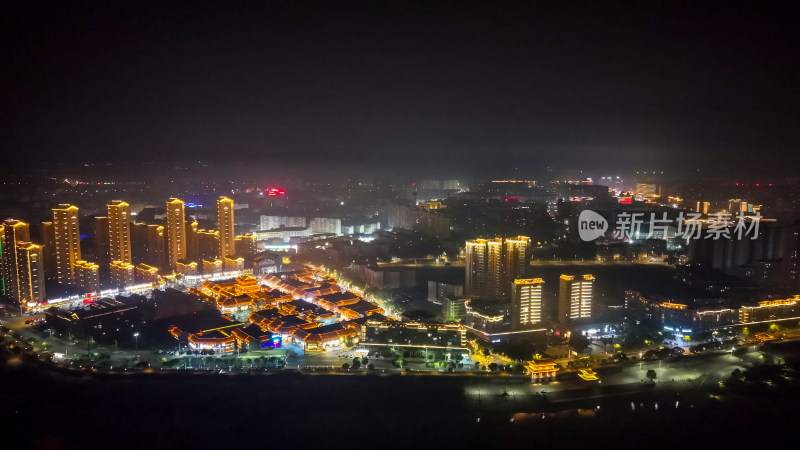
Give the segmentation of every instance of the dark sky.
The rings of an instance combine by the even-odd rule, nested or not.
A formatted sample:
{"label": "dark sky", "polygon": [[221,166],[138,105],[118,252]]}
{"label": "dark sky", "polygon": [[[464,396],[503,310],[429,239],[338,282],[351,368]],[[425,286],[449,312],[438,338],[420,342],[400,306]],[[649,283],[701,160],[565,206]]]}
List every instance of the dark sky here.
{"label": "dark sky", "polygon": [[649,169],[692,167],[796,173],[800,128],[798,2],[567,2],[426,2],[214,2],[209,4],[158,2],[2,2],[2,66],[0,70],[0,146],[20,162],[62,161],[117,161],[219,159],[329,163],[335,161],[443,171],[554,167]]}

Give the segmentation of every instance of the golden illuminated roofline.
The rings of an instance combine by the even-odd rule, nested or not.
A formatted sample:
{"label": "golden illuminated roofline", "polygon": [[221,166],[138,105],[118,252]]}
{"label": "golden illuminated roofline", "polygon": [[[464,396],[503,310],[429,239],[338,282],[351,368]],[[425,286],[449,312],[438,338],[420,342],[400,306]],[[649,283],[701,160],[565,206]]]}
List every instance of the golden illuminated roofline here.
{"label": "golden illuminated roofline", "polygon": [[77,211],[78,207],[74,205],[66,204],[61,204],[51,210],[56,211],[69,211],[73,210]]}
{"label": "golden illuminated roofline", "polygon": [[117,260],[118,261],[113,261],[109,264],[112,266],[122,268],[131,268],[135,267],[134,265],[126,262]]}
{"label": "golden illuminated roofline", "polygon": [[158,269],[152,266],[142,263],[141,263],[135,267],[138,269],[152,273],[158,272]]}
{"label": "golden illuminated roofline", "polygon": [[[573,281],[576,277],[573,275],[562,274],[560,277],[561,280],[569,281]],[[595,279],[593,275],[589,274],[585,274],[581,276],[584,282],[585,281],[592,281]]]}
{"label": "golden illuminated roofline", "polygon": [[791,305],[797,303],[797,299],[781,299],[783,300],[779,300],[763,301],[758,303],[759,306],[774,306]]}
{"label": "golden illuminated roofline", "polygon": [[2,225],[14,227],[19,227],[28,226],[29,224],[20,220],[14,219],[9,219],[3,222],[0,222],[0,225]]}
{"label": "golden illuminated roofline", "polygon": [[663,302],[665,303],[661,303],[661,306],[666,308],[677,309],[686,309],[688,305],[683,304],[668,302]]}
{"label": "golden illuminated roofline", "polygon": [[472,240],[466,241],[466,244],[469,245],[485,245],[488,241],[484,239],[474,239]]}
{"label": "golden illuminated roofline", "polygon": [[523,285],[540,284],[544,283],[543,279],[541,278],[529,278],[527,279],[516,279],[512,282],[517,285]]}
{"label": "golden illuminated roofline", "polygon": [[800,296],[795,296],[791,299],[784,299],[767,301],[763,301],[759,302],[757,306],[742,306],[740,310],[748,310],[766,308],[771,308],[778,307],[795,305],[800,302]]}
{"label": "golden illuminated roofline", "polygon": [[530,237],[522,235],[518,236],[506,238],[506,242],[520,242],[529,243],[531,239]]}

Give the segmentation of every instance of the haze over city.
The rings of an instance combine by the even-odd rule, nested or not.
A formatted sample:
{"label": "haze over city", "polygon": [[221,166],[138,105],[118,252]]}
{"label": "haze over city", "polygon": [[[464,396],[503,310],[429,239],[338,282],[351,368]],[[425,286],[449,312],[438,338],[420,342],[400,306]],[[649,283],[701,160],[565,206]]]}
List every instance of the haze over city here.
{"label": "haze over city", "polygon": [[21,441],[26,448],[498,448],[530,446],[554,448],[789,448],[795,440],[800,396],[800,175],[796,49],[800,43],[797,2],[412,1],[110,2],[9,1],[0,8],[0,394],[1,448]]}
{"label": "haze over city", "polygon": [[65,162],[222,161],[356,164],[381,170],[387,163],[399,170],[427,170],[433,165],[458,175],[549,165],[629,170],[698,168],[718,172],[747,168],[782,175],[789,174],[787,159],[796,164],[797,116],[796,70],[791,63],[797,38],[796,5],[790,2],[749,3],[643,2],[612,4],[601,2],[506,2],[500,5],[474,2],[263,2],[230,5],[216,1],[166,6],[161,2],[70,3],[52,2],[11,2],[4,8],[2,29],[4,46],[2,113],[4,120],[2,139],[15,163]]}

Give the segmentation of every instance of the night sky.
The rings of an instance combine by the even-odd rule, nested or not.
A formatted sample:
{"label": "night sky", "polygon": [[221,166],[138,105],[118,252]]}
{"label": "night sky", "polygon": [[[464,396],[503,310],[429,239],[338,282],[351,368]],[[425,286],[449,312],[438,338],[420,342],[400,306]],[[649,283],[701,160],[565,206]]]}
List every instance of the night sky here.
{"label": "night sky", "polygon": [[0,146],[13,162],[39,164],[44,160],[65,161],[222,160],[345,163],[440,170],[445,175],[461,171],[558,168],[751,170],[779,174],[796,172],[800,131],[798,2],[563,2],[426,2],[217,2],[200,5],[196,2],[4,2],[1,7]]}

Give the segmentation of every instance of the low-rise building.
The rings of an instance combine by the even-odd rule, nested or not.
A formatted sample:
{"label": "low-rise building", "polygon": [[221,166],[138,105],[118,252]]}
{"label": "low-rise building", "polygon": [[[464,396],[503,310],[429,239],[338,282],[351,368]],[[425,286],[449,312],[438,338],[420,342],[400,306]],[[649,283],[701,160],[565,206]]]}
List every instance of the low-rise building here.
{"label": "low-rise building", "polygon": [[121,289],[135,284],[135,268],[132,264],[121,261],[113,261],[110,265],[110,271],[112,282],[116,287]]}
{"label": "low-rise building", "polygon": [[394,289],[404,287],[412,287],[416,286],[416,271],[412,269],[407,269],[389,268],[373,266],[362,266],[360,272],[368,286],[375,287],[379,289]]}
{"label": "low-rise building", "polygon": [[526,371],[531,375],[531,379],[535,382],[555,378],[558,369],[556,366],[555,362],[549,359],[535,359],[525,364]]}
{"label": "low-rise building", "polygon": [[244,324],[233,320],[215,311],[203,311],[192,315],[176,317],[174,323],[168,328],[168,332],[178,341],[179,347],[195,351],[233,352],[237,349],[237,342],[233,333],[234,329],[242,328]]}
{"label": "low-rise building", "polygon": [[451,283],[435,281],[428,281],[428,301],[435,303],[441,303],[448,297],[460,297],[464,295],[464,291],[463,284],[457,283]]}
{"label": "low-rise building", "polygon": [[209,274],[218,273],[223,271],[223,261],[220,259],[212,259],[214,260],[203,259],[202,262],[203,274]]}
{"label": "low-rise building", "polygon": [[89,293],[100,292],[99,266],[97,264],[81,260],[74,263],[75,279],[75,283],[84,290]]}
{"label": "low-rise building", "polygon": [[176,270],[178,274],[189,275],[194,275],[198,274],[198,263],[194,262],[178,261]]}
{"label": "low-rise building", "polygon": [[377,322],[369,321],[362,327],[361,338],[361,345],[369,347],[406,347],[422,349],[427,348],[462,350],[468,351],[465,326],[455,324],[426,324],[414,322],[403,322],[393,321]]}
{"label": "low-rise building", "polygon": [[310,228],[302,227],[281,227],[276,229],[256,231],[255,234],[257,241],[263,241],[278,240],[285,243],[291,242],[294,239],[310,237],[312,233]]}
{"label": "low-rise building", "polygon": [[461,322],[465,320],[467,313],[467,307],[466,305],[469,299],[461,297],[451,297],[444,298],[442,309],[442,318],[446,321],[452,321]]}
{"label": "low-rise building", "polygon": [[707,331],[739,324],[739,309],[714,302],[707,304],[702,303],[696,306],[674,301],[658,301],[649,299],[635,291],[626,291],[625,298],[625,316],[630,319],[637,320],[654,320],[663,326],[665,330],[675,334],[678,338],[692,333]]}
{"label": "low-rise building", "polygon": [[103,298],[86,304],[83,308],[68,310],[57,307],[52,307],[45,310],[45,318],[47,325],[59,333],[66,334],[79,338],[86,338],[91,337],[97,340],[123,337],[128,340],[136,327],[140,325],[140,318],[139,304],[132,302],[123,302],[108,298]]}
{"label": "low-rise building", "polygon": [[159,283],[160,279],[158,269],[143,263],[141,263],[136,266],[135,271],[135,275],[137,279],[143,282]]}
{"label": "low-rise building", "polygon": [[738,318],[740,323],[754,323],[795,318],[800,317],[800,295],[796,295],[789,299],[775,300],[759,302],[757,305],[746,306],[742,306],[739,310]]}

